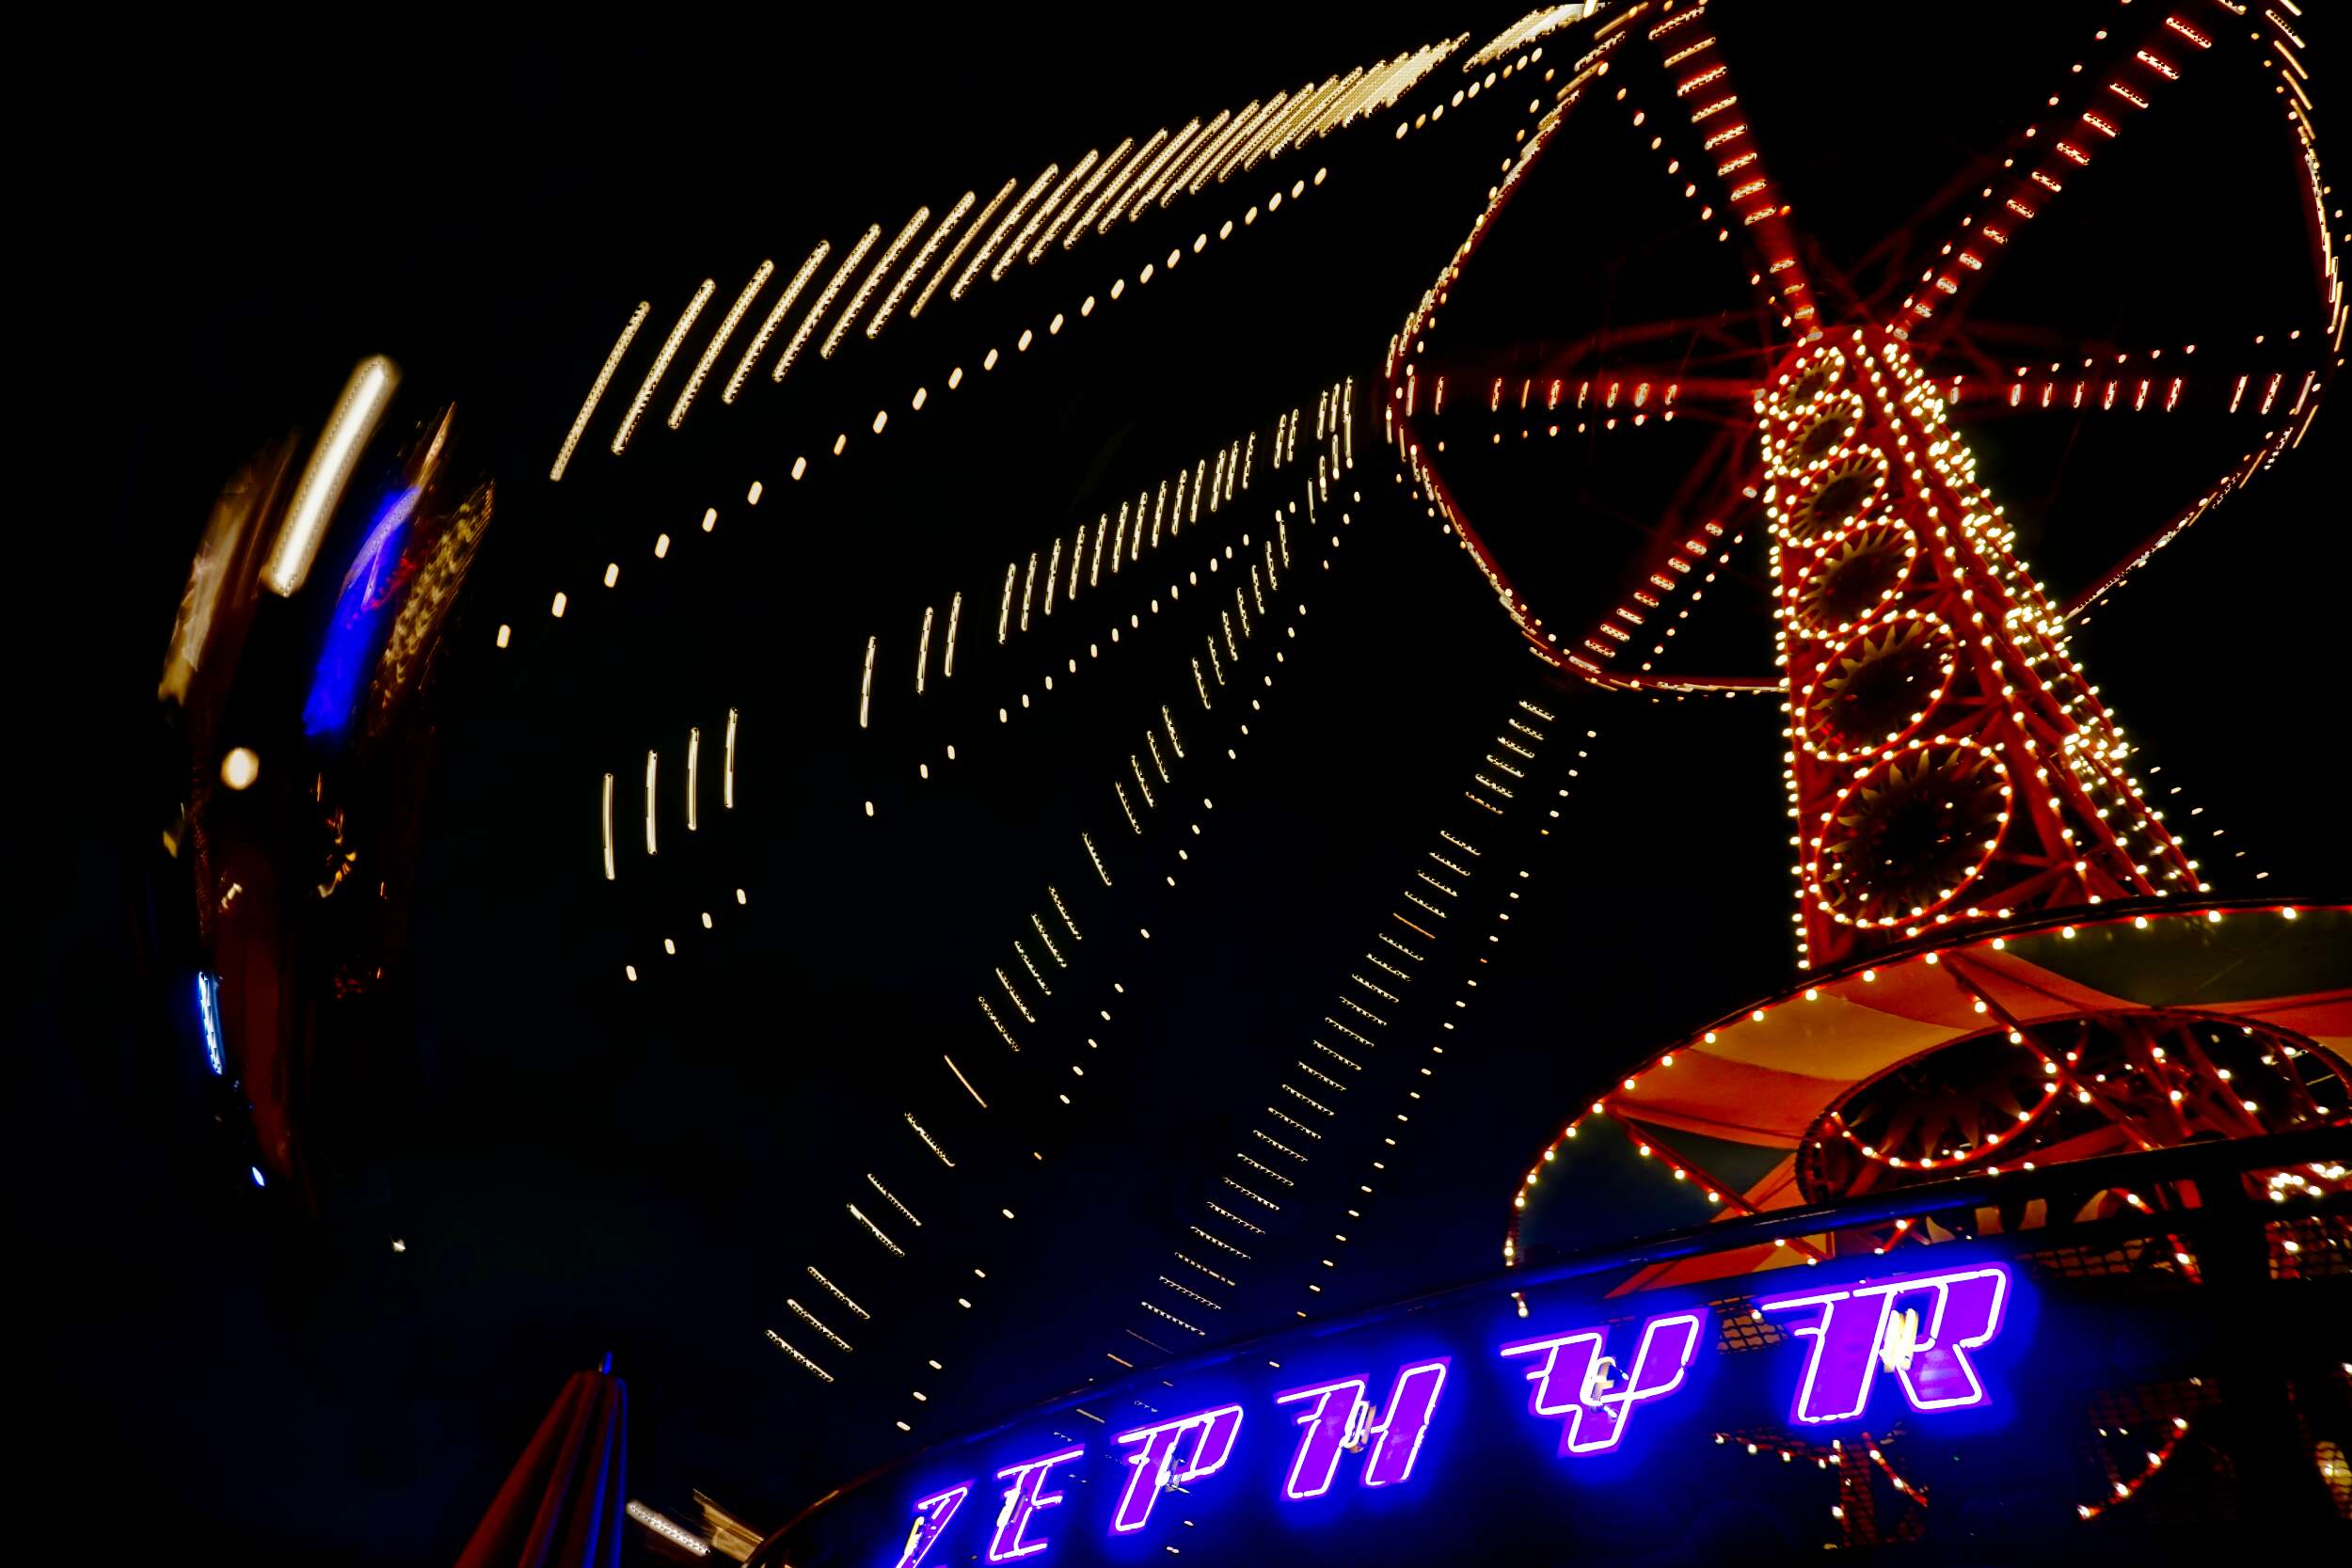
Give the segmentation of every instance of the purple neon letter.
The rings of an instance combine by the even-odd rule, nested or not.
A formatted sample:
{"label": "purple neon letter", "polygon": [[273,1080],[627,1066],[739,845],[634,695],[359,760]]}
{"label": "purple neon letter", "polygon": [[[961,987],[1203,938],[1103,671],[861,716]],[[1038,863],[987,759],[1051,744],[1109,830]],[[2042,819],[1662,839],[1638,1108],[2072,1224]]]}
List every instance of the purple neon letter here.
{"label": "purple neon letter", "polygon": [[1859,1288],[1788,1295],[1757,1302],[1759,1312],[1817,1310],[1812,1322],[1792,1324],[1793,1332],[1814,1339],[1792,1413],[1797,1422],[1812,1424],[1850,1419],[1861,1416],[1880,1368],[1895,1371],[1914,1410],[1930,1411],[1982,1404],[1988,1395],[1967,1353],[1987,1343],[1999,1333],[2010,1287],[2008,1268],[1994,1266],[1906,1276]]}
{"label": "purple neon letter", "polygon": [[972,1482],[968,1481],[919,1500],[914,1506],[915,1515],[903,1550],[895,1568],[917,1568],[971,1490]]}
{"label": "purple neon letter", "polygon": [[1450,1357],[1438,1357],[1400,1368],[1384,1412],[1375,1422],[1365,1402],[1366,1378],[1358,1376],[1290,1390],[1277,1395],[1276,1403],[1312,1402],[1295,1423],[1304,1430],[1285,1483],[1284,1496],[1294,1501],[1324,1496],[1333,1483],[1343,1447],[1354,1450],[1372,1443],[1359,1480],[1364,1486],[1382,1486],[1408,1480],[1443,1386]]}
{"label": "purple neon letter", "polygon": [[[1233,1404],[1202,1411],[1115,1435],[1115,1442],[1135,1448],[1125,1458],[1131,1468],[1110,1527],[1112,1533],[1130,1533],[1143,1528],[1159,1492],[1215,1473],[1229,1461],[1243,1418],[1242,1406]],[[1187,1433],[1196,1433],[1188,1460],[1176,1458]]]}
{"label": "purple neon letter", "polygon": [[1064,1494],[1041,1490],[1053,1466],[1082,1455],[1084,1449],[1080,1446],[1061,1449],[996,1472],[999,1480],[1009,1481],[987,1557],[991,1563],[1013,1560],[1043,1551],[1050,1542],[1025,1542],[1023,1529],[1035,1512],[1060,1504]]}
{"label": "purple neon letter", "polygon": [[1656,1316],[1644,1324],[1630,1371],[1621,1386],[1613,1386],[1615,1365],[1603,1354],[1608,1332],[1600,1327],[1503,1344],[1499,1354],[1542,1356],[1526,1375],[1533,1386],[1529,1409],[1538,1417],[1565,1418],[1559,1451],[1565,1456],[1613,1450],[1622,1439],[1627,1419],[1636,1404],[1667,1397],[1681,1386],[1702,1335],[1706,1316],[1697,1310]]}

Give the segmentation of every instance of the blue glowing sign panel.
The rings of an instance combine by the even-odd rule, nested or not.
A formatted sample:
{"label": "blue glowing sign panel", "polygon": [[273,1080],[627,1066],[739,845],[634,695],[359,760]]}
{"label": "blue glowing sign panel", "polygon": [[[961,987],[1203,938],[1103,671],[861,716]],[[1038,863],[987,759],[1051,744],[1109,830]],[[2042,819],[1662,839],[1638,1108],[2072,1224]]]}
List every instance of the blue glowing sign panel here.
{"label": "blue glowing sign panel", "polygon": [[[1086,1524],[1116,1542],[1138,1538],[1154,1526],[1154,1506],[1168,1493],[1192,1494],[1184,1512],[1200,1513],[1222,1487],[1279,1484],[1279,1502],[1308,1513],[1335,1506],[1330,1496],[1350,1468],[1360,1489],[1407,1489],[1427,1451],[1468,1439],[1466,1421],[1557,1426],[1556,1458],[1581,1474],[1653,1424],[1673,1402],[1693,1398],[1694,1378],[1718,1348],[1713,1309],[1689,1307],[1652,1315],[1636,1329],[1570,1323],[1495,1347],[1491,1365],[1504,1386],[1522,1378],[1528,1387],[1523,1415],[1452,1411],[1434,1447],[1441,1404],[1461,1383],[1455,1356],[1426,1354],[1162,1418],[1108,1435],[1107,1447],[1073,1440],[994,1469],[993,1510],[956,1528],[974,1533],[958,1556],[984,1549],[990,1564],[1049,1557],[1060,1538]],[[1785,1330],[1773,1370],[1800,1431],[1864,1420],[1871,1413],[1931,1418],[1987,1404],[1992,1398],[1977,1356],[2001,1335],[2016,1289],[2009,1264],[1979,1263],[1764,1296],[1753,1303],[1756,1319]],[[977,1478],[935,1490],[916,1500],[890,1568],[918,1568],[959,1519]],[[1096,1449],[1120,1472],[1109,1489],[1082,1490]],[[1233,1471],[1254,1470],[1263,1481],[1211,1481],[1254,1444],[1270,1451]]]}

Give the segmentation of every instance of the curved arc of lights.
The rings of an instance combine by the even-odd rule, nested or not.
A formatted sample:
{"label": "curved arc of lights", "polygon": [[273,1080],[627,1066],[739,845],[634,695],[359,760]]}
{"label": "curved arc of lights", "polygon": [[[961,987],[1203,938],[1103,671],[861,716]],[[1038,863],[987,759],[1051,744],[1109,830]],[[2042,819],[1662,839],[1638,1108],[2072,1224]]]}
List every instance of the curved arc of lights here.
{"label": "curved arc of lights", "polygon": [[[1931,341],[1956,325],[1967,298],[2015,240],[2079,172],[2088,168],[2108,142],[2120,140],[2132,119],[2149,108],[2181,74],[2176,64],[2210,52],[2215,38],[2160,7],[2145,30],[2118,38],[2103,27],[2095,41],[2111,42],[2112,62],[2090,69],[2074,68],[2080,94],[2073,119],[2064,120],[2044,142],[2038,122],[2006,140],[2005,172],[1980,192],[1983,211],[1970,213],[1934,254],[1950,260],[1929,263],[1926,274],[1900,300],[1896,313],[1909,334]],[[2185,9],[2226,12],[2219,0],[2177,0]]]}
{"label": "curved arc of lights", "polygon": [[[1806,975],[1801,983],[1749,1008],[1725,1013],[1669,1048],[1627,1069],[1534,1152],[1505,1212],[1502,1246],[1505,1267],[1518,1267],[1523,1260],[1522,1220],[1528,1196],[1542,1181],[1545,1168],[1564,1156],[1587,1124],[1597,1117],[1621,1125],[1639,1110],[1620,1111],[1620,1101],[1636,1093],[1646,1077],[1675,1070],[1677,1056],[1731,1030],[1762,1023],[1783,1009],[1817,1005],[1828,988],[1853,980],[1873,983],[1881,973],[1917,959],[1939,966],[1965,991],[1978,998],[1987,1015],[2021,1033],[2022,1028],[1987,991],[1970,982],[1965,965],[1981,954],[2002,952],[2012,934],[2046,934],[2053,922],[2047,915],[2017,919],[1991,928],[1978,928],[1957,942],[1951,930],[1933,931],[1898,946],[1854,958],[1839,967]],[[2212,900],[2185,908],[2173,900],[2149,900],[2137,904],[2109,904],[2061,927],[2062,937],[2090,927],[2153,928],[2144,916],[2159,912],[2183,919],[2202,911],[2207,921],[2268,913],[2286,920],[2297,920],[2308,907],[2252,900]],[[1726,1188],[1706,1189],[1711,1204],[1737,1204],[1739,1195]],[[1671,1171],[1679,1164],[1670,1159],[1660,1167]],[[2065,1067],[2057,1063],[2062,1085]]]}

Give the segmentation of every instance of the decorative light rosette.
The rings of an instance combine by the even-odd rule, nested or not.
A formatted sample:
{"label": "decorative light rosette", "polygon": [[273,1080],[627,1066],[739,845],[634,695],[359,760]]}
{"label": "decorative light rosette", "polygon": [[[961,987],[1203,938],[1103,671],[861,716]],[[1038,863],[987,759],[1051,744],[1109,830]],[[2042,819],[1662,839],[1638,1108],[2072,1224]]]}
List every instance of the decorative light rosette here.
{"label": "decorative light rosette", "polygon": [[1807,473],[1781,505],[1774,495],[1774,531],[1787,543],[1804,544],[1822,538],[1860,519],[1877,516],[1887,489],[1891,466],[1883,452],[1871,449],[1849,454]]}
{"label": "decorative light rosette", "polygon": [[1788,616],[1792,631],[1812,638],[1837,637],[1880,614],[1900,598],[1919,554],[1918,543],[1908,528],[1890,520],[1876,520],[1851,526],[1821,542],[1814,561],[1786,592]]}
{"label": "decorative light rosette", "polygon": [[2010,817],[2011,789],[2007,769],[1994,752],[1971,740],[1938,737],[1895,750],[1861,772],[1827,814],[1813,846],[1810,895],[1829,919],[1856,927],[1886,927],[1931,915],[1959,897],[1992,862]]}
{"label": "decorative light rosette", "polygon": [[1769,405],[1766,414],[1780,435],[1789,435],[1816,412],[1825,395],[1846,380],[1847,357],[1834,345],[1824,345],[1802,365],[1784,372],[1768,392]]}
{"label": "decorative light rosette", "polygon": [[1768,467],[1777,475],[1801,479],[1847,456],[1867,415],[1861,396],[1852,391],[1836,388],[1820,395],[1810,410],[1783,428],[1767,428],[1764,455]]}
{"label": "decorative light rosette", "polygon": [[1949,628],[1934,616],[1912,611],[1863,627],[1829,657],[1803,699],[1800,739],[1811,752],[1827,760],[1848,760],[1896,744],[1923,722],[1950,686],[1957,665],[1958,644]]}

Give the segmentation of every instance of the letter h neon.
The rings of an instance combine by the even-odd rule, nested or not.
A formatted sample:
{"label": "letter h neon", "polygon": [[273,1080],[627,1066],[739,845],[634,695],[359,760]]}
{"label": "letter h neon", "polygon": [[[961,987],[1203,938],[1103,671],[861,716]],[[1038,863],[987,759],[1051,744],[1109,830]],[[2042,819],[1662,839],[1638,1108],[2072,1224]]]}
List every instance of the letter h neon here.
{"label": "letter h neon", "polygon": [[1295,1423],[1304,1430],[1286,1480],[1283,1496],[1293,1501],[1323,1497],[1334,1482],[1343,1449],[1354,1450],[1370,1444],[1359,1479],[1367,1488],[1400,1483],[1410,1477],[1444,1384],[1450,1357],[1438,1357],[1402,1367],[1392,1384],[1385,1410],[1375,1421],[1366,1402],[1367,1379],[1359,1375],[1289,1390],[1276,1396],[1276,1403],[1311,1402]]}

